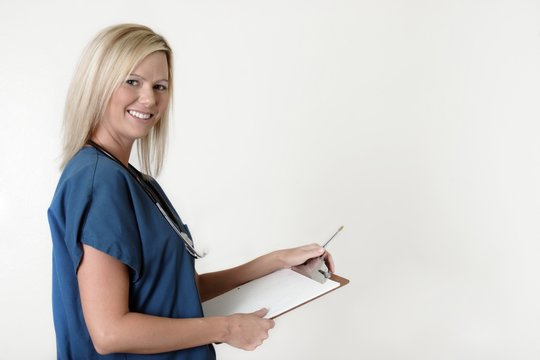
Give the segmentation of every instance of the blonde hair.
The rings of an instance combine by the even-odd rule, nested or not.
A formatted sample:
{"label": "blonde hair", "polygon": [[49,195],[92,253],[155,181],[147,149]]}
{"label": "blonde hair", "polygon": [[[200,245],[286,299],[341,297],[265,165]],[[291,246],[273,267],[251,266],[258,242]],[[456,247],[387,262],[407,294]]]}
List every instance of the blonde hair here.
{"label": "blonde hair", "polygon": [[[83,52],[68,91],[64,113],[63,130],[64,142],[61,169],[83,147],[90,138],[103,117],[112,94],[126,79],[133,70],[145,57],[157,51],[163,51],[167,57],[168,67],[170,104],[172,104],[173,86],[172,50],[165,39],[146,26],[135,24],[121,24],[106,28],[98,34],[87,46]],[[170,105],[160,119],[146,136],[137,140],[137,146],[139,162],[144,173],[158,175],[163,163],[166,147],[170,109]]]}

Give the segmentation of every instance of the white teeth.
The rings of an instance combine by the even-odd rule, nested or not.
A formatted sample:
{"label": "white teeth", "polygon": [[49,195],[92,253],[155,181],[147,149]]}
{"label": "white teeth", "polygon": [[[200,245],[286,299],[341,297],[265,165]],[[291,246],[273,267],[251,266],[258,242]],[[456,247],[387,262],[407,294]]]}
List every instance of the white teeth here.
{"label": "white teeth", "polygon": [[141,113],[137,111],[132,110],[128,110],[129,114],[140,119],[146,120],[150,118],[152,116],[151,114],[147,114]]}

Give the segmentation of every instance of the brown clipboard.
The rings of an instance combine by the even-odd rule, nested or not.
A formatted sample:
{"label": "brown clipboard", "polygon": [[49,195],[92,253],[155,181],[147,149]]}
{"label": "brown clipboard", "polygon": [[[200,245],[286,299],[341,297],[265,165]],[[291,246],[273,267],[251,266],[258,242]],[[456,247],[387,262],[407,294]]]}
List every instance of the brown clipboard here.
{"label": "brown clipboard", "polygon": [[268,318],[274,319],[302,306],[348,284],[349,280],[338,275],[334,274],[322,284],[310,278],[300,274],[290,269],[284,269],[247,283],[203,303],[203,311],[206,316],[219,316],[230,315],[234,313],[250,313],[264,307],[269,309]]}
{"label": "brown clipboard", "polygon": [[302,306],[315,300],[336,290],[348,284],[350,281],[347,279],[335,274],[332,274],[331,276],[328,280],[337,282],[340,285],[336,287],[317,296],[307,300],[306,301],[287,310],[275,316],[271,317],[271,319],[275,319],[285,314]]}

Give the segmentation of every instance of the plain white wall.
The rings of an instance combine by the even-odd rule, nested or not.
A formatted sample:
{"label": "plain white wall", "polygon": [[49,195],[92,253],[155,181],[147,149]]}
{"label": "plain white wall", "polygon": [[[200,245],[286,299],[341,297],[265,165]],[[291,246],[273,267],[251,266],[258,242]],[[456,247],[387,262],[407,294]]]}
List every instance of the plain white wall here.
{"label": "plain white wall", "polygon": [[219,359],[540,359],[540,159],[539,130],[540,2],[520,0],[442,0],[142,1],[36,1],[1,2],[0,7],[0,99],[2,118],[0,189],[0,359],[54,359],[55,353],[50,297],[51,247],[46,212],[58,178],[61,116],[68,84],[81,49],[99,29],[118,22],[141,22],[168,37],[176,53],[176,93],[173,130],[165,170],[159,179],[199,242],[211,253],[197,264],[199,272],[224,268],[277,248],[324,241],[342,223],[346,230],[330,245],[340,274],[351,279],[351,285],[280,318],[268,341],[254,353],[217,345]]}

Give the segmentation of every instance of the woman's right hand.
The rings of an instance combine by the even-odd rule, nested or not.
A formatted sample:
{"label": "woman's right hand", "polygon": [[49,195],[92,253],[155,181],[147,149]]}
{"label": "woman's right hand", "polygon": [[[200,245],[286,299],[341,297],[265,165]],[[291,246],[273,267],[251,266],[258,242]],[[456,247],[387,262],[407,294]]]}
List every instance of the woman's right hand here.
{"label": "woman's right hand", "polygon": [[274,321],[270,319],[265,319],[264,316],[268,313],[268,309],[263,308],[255,312],[246,314],[235,314],[228,316],[228,335],[224,342],[232,346],[245,350],[253,350],[263,343],[263,341],[268,338],[268,331],[274,327]]}

